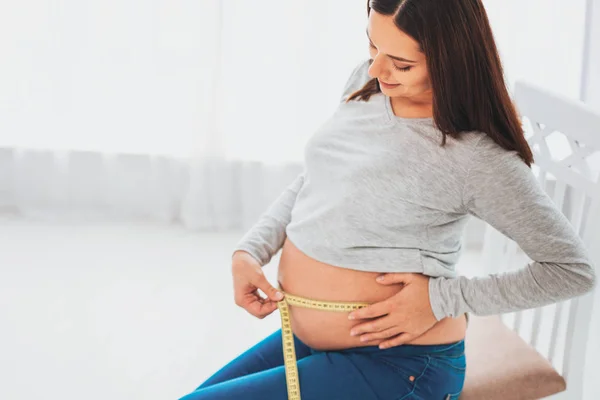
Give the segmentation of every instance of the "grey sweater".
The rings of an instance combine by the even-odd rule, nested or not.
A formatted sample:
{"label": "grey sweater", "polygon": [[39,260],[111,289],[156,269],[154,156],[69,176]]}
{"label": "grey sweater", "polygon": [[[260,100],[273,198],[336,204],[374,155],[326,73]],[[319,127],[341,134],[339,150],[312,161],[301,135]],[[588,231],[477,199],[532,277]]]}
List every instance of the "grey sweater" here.
{"label": "grey sweater", "polygon": [[[580,295],[592,289],[595,282],[595,274],[587,249],[568,221],[538,183],[532,171],[514,151],[507,151],[482,132],[463,132],[459,139],[447,138],[446,147],[441,146],[442,133],[434,126],[432,118],[403,118],[394,115],[389,98],[380,92],[368,101],[343,102],[347,96],[369,80],[367,59],[355,68],[345,86],[339,106],[332,115],[309,139],[304,150],[304,170],[281,194],[242,238],[234,249],[248,251],[263,267],[280,250],[286,237],[305,254],[316,260],[342,268],[375,272],[406,272],[421,273],[431,277],[429,286],[430,302],[435,318],[453,317],[469,312],[478,315],[489,315],[537,307]],[[471,215],[485,221],[516,242],[533,262],[511,272],[469,279],[457,275],[455,268],[461,254],[464,229]]]}

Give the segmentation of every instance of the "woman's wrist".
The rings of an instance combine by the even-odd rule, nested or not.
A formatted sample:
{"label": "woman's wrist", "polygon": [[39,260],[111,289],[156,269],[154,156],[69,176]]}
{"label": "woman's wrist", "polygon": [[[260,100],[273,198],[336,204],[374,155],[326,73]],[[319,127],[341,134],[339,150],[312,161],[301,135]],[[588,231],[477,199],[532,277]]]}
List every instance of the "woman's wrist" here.
{"label": "woman's wrist", "polygon": [[233,252],[232,257],[232,262],[234,262],[238,260],[243,261],[251,261],[255,263],[257,263],[262,266],[260,260],[256,258],[253,254],[246,250],[240,249],[238,249]]}

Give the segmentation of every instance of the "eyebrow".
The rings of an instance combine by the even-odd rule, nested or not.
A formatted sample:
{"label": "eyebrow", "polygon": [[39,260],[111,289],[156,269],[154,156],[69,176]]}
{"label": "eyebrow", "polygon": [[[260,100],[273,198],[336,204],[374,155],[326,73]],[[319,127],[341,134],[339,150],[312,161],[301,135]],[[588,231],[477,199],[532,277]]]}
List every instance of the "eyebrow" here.
{"label": "eyebrow", "polygon": [[[387,54],[387,56],[393,59],[398,61],[412,63],[416,63],[416,61],[412,61],[401,57],[394,56]],[[366,32],[367,38],[368,38],[370,43],[373,44],[373,43],[369,35],[368,28],[368,26],[367,25]]]}

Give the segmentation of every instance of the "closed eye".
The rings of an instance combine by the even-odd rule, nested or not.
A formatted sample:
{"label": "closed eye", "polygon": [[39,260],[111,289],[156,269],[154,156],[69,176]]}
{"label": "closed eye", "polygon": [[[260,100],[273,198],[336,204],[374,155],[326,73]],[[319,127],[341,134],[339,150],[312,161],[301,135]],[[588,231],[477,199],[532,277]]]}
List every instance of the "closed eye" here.
{"label": "closed eye", "polygon": [[[411,70],[412,68],[412,66],[402,67],[398,67],[396,64],[392,63],[393,67],[397,70],[403,72],[407,72]],[[370,48],[375,49],[377,48],[369,41],[369,44]]]}
{"label": "closed eye", "polygon": [[396,70],[403,72],[406,72],[412,69],[412,66],[403,67],[399,67],[394,64],[393,65]]}

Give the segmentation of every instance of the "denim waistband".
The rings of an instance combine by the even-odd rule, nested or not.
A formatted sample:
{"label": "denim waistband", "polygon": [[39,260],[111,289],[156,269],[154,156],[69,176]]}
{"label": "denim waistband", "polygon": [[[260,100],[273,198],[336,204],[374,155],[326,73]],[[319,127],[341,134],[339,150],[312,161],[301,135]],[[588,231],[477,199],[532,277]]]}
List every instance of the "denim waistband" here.
{"label": "denim waistband", "polygon": [[[377,346],[362,346],[339,350],[335,352],[346,353],[380,355],[401,357],[422,356],[453,356],[455,357],[463,355],[465,350],[465,340],[461,340],[456,342],[445,344],[425,345],[405,344],[385,349],[381,349]],[[313,354],[325,352],[326,351],[312,349]]]}

